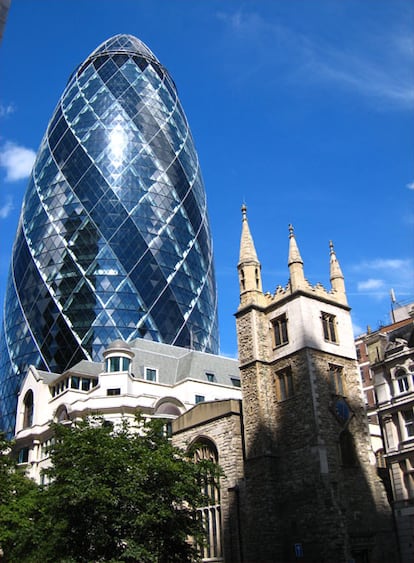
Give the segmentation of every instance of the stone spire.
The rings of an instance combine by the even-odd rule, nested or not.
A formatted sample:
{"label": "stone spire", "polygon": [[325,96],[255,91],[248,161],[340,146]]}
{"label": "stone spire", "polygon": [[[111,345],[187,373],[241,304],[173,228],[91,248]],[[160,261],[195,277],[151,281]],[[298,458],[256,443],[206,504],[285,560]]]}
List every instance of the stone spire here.
{"label": "stone spire", "polygon": [[330,278],[332,290],[333,290],[339,294],[338,296],[343,296],[346,303],[346,298],[344,278],[342,271],[338,262],[335,254],[333,242],[331,241],[329,242],[330,250]]}
{"label": "stone spire", "polygon": [[261,265],[258,259],[252,236],[251,235],[247,219],[247,207],[243,204],[241,209],[242,213],[242,227],[239,260],[238,266],[241,301],[243,301],[243,296],[249,295],[253,292],[258,293],[262,293]]}
{"label": "stone spire", "polygon": [[242,229],[240,247],[239,261],[239,265],[243,263],[247,263],[254,262],[259,264],[259,262],[252,237],[250,231],[247,219],[247,208],[244,203],[241,208],[242,214]]}
{"label": "stone spire", "polygon": [[295,239],[293,226],[290,223],[289,228],[289,249],[288,264],[290,276],[290,286],[292,292],[305,287],[306,283],[304,275],[303,262]]}

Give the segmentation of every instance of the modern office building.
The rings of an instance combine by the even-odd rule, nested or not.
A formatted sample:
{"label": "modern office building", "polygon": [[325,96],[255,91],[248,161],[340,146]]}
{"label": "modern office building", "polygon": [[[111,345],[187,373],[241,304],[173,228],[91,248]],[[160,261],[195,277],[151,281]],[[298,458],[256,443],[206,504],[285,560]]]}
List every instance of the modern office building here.
{"label": "modern office building", "polygon": [[84,359],[100,361],[104,350],[114,340],[130,341],[141,338],[218,354],[217,298],[212,245],[204,187],[192,136],[172,78],[150,50],[141,41],[130,35],[118,35],[104,42],[73,72],[53,114],[38,152],[25,196],[12,256],[5,301],[0,348],[0,428],[13,433],[17,392],[28,366],[33,365],[40,370],[61,373]]}

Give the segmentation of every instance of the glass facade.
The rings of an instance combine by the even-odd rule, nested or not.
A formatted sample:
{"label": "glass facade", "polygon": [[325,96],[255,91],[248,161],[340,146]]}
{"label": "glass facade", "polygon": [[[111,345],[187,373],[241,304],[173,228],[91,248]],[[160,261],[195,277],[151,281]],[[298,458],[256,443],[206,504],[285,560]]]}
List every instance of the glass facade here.
{"label": "glass facade", "polygon": [[169,73],[142,42],[130,35],[118,35],[104,42],[72,74],[51,119],[40,147],[25,196],[13,252],[6,296],[0,347],[0,427],[8,431],[13,430],[17,392],[27,366],[32,364],[43,370],[61,372],[82,359],[101,360],[103,350],[112,340],[143,338],[218,354],[217,298],[211,237],[204,188],[197,155],[187,121]]}

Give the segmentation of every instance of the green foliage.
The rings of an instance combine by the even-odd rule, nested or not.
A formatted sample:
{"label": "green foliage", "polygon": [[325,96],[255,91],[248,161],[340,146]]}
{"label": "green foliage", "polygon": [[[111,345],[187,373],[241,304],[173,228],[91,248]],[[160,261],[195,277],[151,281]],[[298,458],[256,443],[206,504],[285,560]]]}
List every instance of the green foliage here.
{"label": "green foliage", "polygon": [[13,444],[5,439],[4,435],[0,434],[0,546],[5,555],[4,561],[24,563],[28,553],[34,549],[33,541],[35,541],[36,534],[35,525],[38,514],[39,502],[39,494],[38,487],[19,470],[11,454]]}
{"label": "green foliage", "polygon": [[[26,555],[20,559],[11,552],[8,561],[53,563],[104,561],[151,563],[184,563],[200,559],[194,544],[200,545],[204,539],[200,521],[196,517],[196,507],[207,503],[200,486],[206,474],[218,476],[216,466],[207,462],[193,463],[164,436],[162,421],[146,421],[139,416],[132,428],[126,421],[115,429],[107,425],[100,417],[69,425],[57,424],[53,426],[55,440],[50,452],[52,465],[45,473],[49,486],[36,491],[33,499],[25,492],[21,498],[26,498],[26,508],[22,507],[22,515],[31,514],[31,527],[25,530],[23,524],[24,518],[19,518],[21,532],[26,538]],[[36,510],[30,504],[34,498]],[[195,544],[188,541],[189,537],[194,538]]]}

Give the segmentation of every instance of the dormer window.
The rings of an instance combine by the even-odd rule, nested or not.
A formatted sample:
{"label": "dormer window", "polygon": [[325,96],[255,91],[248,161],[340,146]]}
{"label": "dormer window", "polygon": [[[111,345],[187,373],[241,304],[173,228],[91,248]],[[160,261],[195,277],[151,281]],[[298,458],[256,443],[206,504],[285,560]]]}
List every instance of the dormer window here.
{"label": "dormer window", "polygon": [[132,361],[134,354],[129,344],[121,340],[116,340],[109,345],[109,346],[103,353],[105,364],[105,369],[106,373],[130,372]]}
{"label": "dormer window", "polygon": [[80,383],[80,377],[76,376],[72,376],[71,379],[71,388],[74,389],[79,389]]}
{"label": "dormer window", "polygon": [[148,381],[152,382],[156,382],[157,380],[157,371],[155,368],[151,368],[147,367],[146,369],[145,367],[145,379]]}
{"label": "dormer window", "polygon": [[125,357],[121,356],[112,356],[106,359],[106,372],[110,373],[115,372],[125,372],[129,371],[129,369],[131,362],[130,358]]}
{"label": "dormer window", "polygon": [[82,377],[78,375],[71,375],[50,388],[50,390],[52,397],[56,397],[68,389],[77,391],[81,391],[88,392],[92,390],[97,386],[99,382],[98,378]]}

